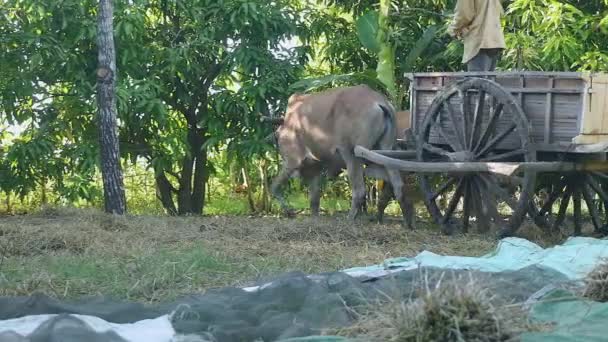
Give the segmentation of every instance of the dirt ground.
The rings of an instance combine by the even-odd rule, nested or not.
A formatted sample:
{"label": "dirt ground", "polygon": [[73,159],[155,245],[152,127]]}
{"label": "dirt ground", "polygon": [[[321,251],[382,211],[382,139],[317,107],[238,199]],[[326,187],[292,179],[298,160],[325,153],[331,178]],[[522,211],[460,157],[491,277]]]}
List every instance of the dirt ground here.
{"label": "dirt ground", "polygon": [[[292,219],[273,217],[185,217],[135,216],[115,217],[93,210],[69,209],[47,209],[35,214],[20,216],[0,217],[0,295],[29,295],[37,291],[61,298],[71,298],[89,295],[110,295],[118,298],[150,302],[171,299],[181,295],[222,286],[246,286],[257,280],[292,271],[311,273],[340,270],[351,267],[377,264],[390,257],[413,256],[424,250],[442,254],[475,256],[484,254],[493,249],[497,242],[493,237],[473,234],[446,237],[436,229],[420,222],[416,231],[409,231],[394,223],[380,224],[363,221],[356,223],[347,222],[343,215],[315,218],[302,216]],[[530,239],[539,242],[539,237],[534,229],[523,229]]]}

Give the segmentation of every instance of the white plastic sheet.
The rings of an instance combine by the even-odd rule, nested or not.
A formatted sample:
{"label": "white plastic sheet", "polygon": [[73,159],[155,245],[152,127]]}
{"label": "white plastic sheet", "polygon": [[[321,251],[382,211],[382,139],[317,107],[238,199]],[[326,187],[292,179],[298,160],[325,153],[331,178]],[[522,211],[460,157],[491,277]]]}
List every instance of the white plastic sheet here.
{"label": "white plastic sheet", "polygon": [[529,266],[536,265],[547,267],[561,273],[571,280],[579,280],[585,277],[601,259],[608,259],[608,240],[582,237],[574,237],[567,240],[564,244],[545,249],[527,240],[519,238],[507,238],[500,241],[495,251],[480,257],[446,256],[436,254],[425,250],[413,258],[395,258],[386,260],[383,264],[366,267],[358,267],[345,270],[343,271],[352,276],[379,276],[393,272],[421,267],[434,267],[448,269],[466,269],[487,272],[498,272],[518,270]]}

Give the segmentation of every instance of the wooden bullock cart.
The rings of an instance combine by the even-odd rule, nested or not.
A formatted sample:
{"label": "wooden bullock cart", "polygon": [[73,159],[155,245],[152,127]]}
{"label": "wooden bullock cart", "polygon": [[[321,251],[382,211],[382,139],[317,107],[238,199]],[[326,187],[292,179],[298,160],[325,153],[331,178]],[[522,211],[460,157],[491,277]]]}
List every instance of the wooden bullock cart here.
{"label": "wooden bullock cart", "polygon": [[407,75],[411,82],[411,116],[413,141],[407,142],[407,149],[392,151],[371,151],[358,146],[355,153],[367,161],[369,168],[389,167],[417,174],[425,199],[426,206],[432,219],[449,234],[459,229],[466,232],[473,223],[482,231],[495,224],[503,237],[514,234],[528,215],[542,228],[558,228],[564,223],[568,210],[574,214],[574,234],[580,234],[584,223],[588,220],[597,233],[608,233],[608,75],[559,72],[522,72],[478,73],[466,72],[462,73],[418,73]]}

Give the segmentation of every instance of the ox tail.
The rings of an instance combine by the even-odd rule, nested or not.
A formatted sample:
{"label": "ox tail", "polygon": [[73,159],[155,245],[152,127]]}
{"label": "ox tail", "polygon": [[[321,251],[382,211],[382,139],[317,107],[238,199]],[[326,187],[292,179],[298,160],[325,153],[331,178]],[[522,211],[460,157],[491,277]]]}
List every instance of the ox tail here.
{"label": "ox tail", "polygon": [[374,149],[392,149],[395,143],[396,138],[395,135],[396,128],[395,119],[396,121],[394,108],[390,105],[378,104],[383,113],[383,118],[384,124],[383,131],[379,138],[374,146]]}

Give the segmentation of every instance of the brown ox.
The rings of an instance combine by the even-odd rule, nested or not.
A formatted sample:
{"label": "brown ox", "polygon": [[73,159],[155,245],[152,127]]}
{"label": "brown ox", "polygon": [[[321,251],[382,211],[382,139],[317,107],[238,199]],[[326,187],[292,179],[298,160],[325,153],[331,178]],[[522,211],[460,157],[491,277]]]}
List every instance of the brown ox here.
{"label": "brown ox", "polygon": [[[354,147],[359,145],[369,149],[393,149],[396,139],[395,110],[384,96],[364,85],[351,87],[337,88],[322,92],[307,95],[295,94],[290,97],[283,123],[277,130],[277,138],[280,152],[283,158],[283,168],[272,184],[271,190],[285,212],[291,212],[280,190],[281,185],[297,172],[310,187],[309,194],[312,215],[318,215],[320,195],[320,179],[322,171],[327,171],[329,178],[336,175],[346,167],[352,191],[352,200],[348,218],[355,220],[365,202],[365,191],[363,162],[354,156]],[[404,223],[413,229],[414,221],[414,209],[403,190],[403,182],[398,172],[393,170],[386,170],[403,214]]]}

